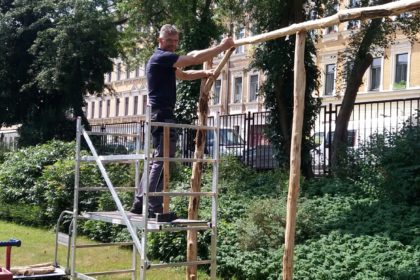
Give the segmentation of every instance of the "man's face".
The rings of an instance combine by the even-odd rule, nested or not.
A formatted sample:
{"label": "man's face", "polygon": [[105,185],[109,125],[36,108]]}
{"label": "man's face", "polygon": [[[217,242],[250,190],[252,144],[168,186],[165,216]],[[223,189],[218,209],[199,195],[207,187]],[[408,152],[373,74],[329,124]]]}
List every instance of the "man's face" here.
{"label": "man's face", "polygon": [[159,47],[164,50],[166,51],[175,52],[176,48],[177,50],[179,39],[179,35],[177,34],[164,34],[164,36],[159,38]]}

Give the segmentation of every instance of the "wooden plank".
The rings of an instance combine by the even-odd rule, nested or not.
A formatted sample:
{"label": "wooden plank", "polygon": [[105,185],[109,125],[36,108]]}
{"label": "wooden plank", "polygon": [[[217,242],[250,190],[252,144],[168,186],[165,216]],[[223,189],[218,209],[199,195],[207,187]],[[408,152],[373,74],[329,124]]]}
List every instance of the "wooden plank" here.
{"label": "wooden plank", "polygon": [[304,64],[305,38],[307,33],[303,32],[299,32],[296,36],[294,72],[294,105],[292,131],[289,181],[289,185],[287,203],[286,230],[285,231],[285,248],[283,258],[283,280],[289,280],[293,279],[293,255],[295,236],[297,201],[299,193],[300,183],[301,148],[302,132],[304,113],[304,102],[306,83],[306,76]]}
{"label": "wooden plank", "polygon": [[295,34],[300,31],[307,31],[315,29],[319,29],[329,27],[344,22],[352,20],[362,20],[392,16],[407,12],[418,10],[420,9],[420,0],[405,0],[388,3],[388,4],[360,8],[346,9],[340,11],[334,15],[320,19],[308,21],[291,25],[287,27],[250,37],[240,39],[235,41],[235,45],[236,47],[247,44],[254,44],[271,40]]}

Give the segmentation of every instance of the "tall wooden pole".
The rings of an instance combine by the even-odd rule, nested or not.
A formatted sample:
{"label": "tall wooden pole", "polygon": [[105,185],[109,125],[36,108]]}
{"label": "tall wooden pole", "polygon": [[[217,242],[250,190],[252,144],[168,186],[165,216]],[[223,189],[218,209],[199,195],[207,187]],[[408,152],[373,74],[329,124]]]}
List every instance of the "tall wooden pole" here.
{"label": "tall wooden pole", "polygon": [[[198,119],[198,125],[203,126],[207,124],[208,104],[208,95],[204,94],[205,83],[208,79],[206,78],[201,81],[199,102]],[[187,261],[193,261],[197,260],[197,230],[188,230],[187,235]],[[201,188],[202,167],[203,163],[201,162],[193,162],[192,175],[190,180],[191,190],[193,192],[199,192]],[[194,158],[203,158],[204,152],[206,131],[198,129],[195,140],[196,141]],[[188,219],[193,220],[198,219],[198,212],[200,197],[198,196],[192,196],[189,201],[188,214]],[[197,265],[190,265],[192,266],[187,266],[186,275],[187,280],[197,280]],[[206,62],[203,66],[203,69],[207,70],[211,68],[210,63]]]}
{"label": "tall wooden pole", "polygon": [[296,219],[297,201],[299,193],[300,183],[301,147],[303,119],[304,117],[304,102],[306,83],[306,75],[304,63],[305,38],[307,34],[304,32],[298,32],[296,36],[294,70],[294,105],[292,131],[290,162],[289,187],[288,191],[287,206],[286,228],[285,235],[285,246],[283,258],[283,280],[293,280],[293,256],[295,236]]}
{"label": "tall wooden pole", "polygon": [[[206,79],[202,79],[200,90],[200,94],[198,106],[198,126],[205,126],[207,123],[209,93],[215,80],[216,80],[224,66],[226,64],[234,50],[233,48],[228,50],[216,68],[212,77]],[[193,261],[197,260],[197,231],[193,230],[188,230],[187,235],[187,261]],[[190,182],[192,192],[200,192],[201,187],[202,167],[202,162],[194,162]],[[194,159],[202,159],[204,154],[206,130],[198,129],[196,135],[195,142],[195,148]],[[194,196],[190,198],[188,210],[188,219],[198,219],[199,196]],[[190,265],[192,266],[187,266],[186,275],[186,280],[193,280],[197,279],[197,265]],[[211,68],[209,64],[205,63],[203,68],[207,69]]]}

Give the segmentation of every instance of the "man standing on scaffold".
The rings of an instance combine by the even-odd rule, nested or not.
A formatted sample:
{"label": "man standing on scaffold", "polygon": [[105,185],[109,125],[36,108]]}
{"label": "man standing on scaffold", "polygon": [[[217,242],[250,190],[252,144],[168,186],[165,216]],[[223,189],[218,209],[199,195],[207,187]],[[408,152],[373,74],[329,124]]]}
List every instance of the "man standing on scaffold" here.
{"label": "man standing on scaffold", "polygon": [[[149,60],[146,67],[146,74],[148,86],[148,102],[151,106],[151,120],[154,122],[163,122],[174,123],[174,110],[176,99],[176,78],[183,80],[193,80],[208,77],[213,75],[213,70],[193,70],[183,71],[181,68],[193,65],[197,65],[209,60],[216,56],[220,53],[234,47],[234,42],[232,38],[224,38],[219,45],[203,50],[196,50],[184,55],[179,56],[175,52],[178,46],[179,38],[179,33],[175,26],[167,24],[161,28],[158,40],[159,46]],[[152,161],[149,176],[149,192],[161,192],[163,188],[163,161]],[[152,128],[153,154],[154,157],[163,157],[163,127]],[[136,192],[135,199],[130,212],[134,214],[142,214],[143,205],[143,193],[145,181],[144,177],[148,174],[143,174],[143,177]],[[149,198],[149,217],[154,219],[156,213],[163,213],[163,197],[159,196],[157,197],[153,196]],[[170,129],[170,157],[174,157],[176,145],[176,133],[174,129]]]}

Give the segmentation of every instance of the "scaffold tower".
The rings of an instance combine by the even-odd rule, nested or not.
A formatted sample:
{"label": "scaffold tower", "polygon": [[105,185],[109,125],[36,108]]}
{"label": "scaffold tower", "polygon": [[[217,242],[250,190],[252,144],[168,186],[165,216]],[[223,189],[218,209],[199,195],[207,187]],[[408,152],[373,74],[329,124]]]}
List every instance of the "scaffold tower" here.
{"label": "scaffold tower", "polygon": [[[87,131],[81,124],[81,118],[77,119],[76,138],[74,201],[72,211],[63,211],[57,223],[55,264],[58,265],[57,258],[58,245],[64,245],[68,248],[67,261],[65,270],[72,279],[86,279],[90,280],[101,275],[124,274],[131,274],[132,279],[146,279],[146,270],[153,269],[197,265],[210,265],[210,273],[211,279],[216,279],[217,216],[217,211],[219,156],[219,131],[220,123],[218,115],[214,126],[203,126],[158,122],[151,122],[151,110],[148,105],[144,127],[144,135],[139,124],[135,134],[100,131],[102,132]],[[190,191],[178,192],[149,192],[149,176],[142,176],[147,187],[143,188],[143,215],[137,215],[125,210],[119,196],[119,192],[127,189],[115,187],[109,176],[106,166],[109,163],[123,163],[135,165],[135,189],[140,183],[141,173],[140,166],[143,161],[143,173],[147,175],[151,161],[176,162],[200,162],[210,164],[212,168],[211,192],[194,192]],[[171,263],[154,263],[148,259],[148,234],[154,232],[165,232],[190,231],[211,231],[210,259]],[[201,159],[169,157],[151,157],[151,135],[152,127],[163,127],[164,133],[164,138],[169,138],[169,128],[203,130],[209,133],[214,133],[213,154],[209,157]],[[211,198],[211,218],[207,220],[192,220],[181,218],[168,222],[161,222],[155,218],[148,218],[148,200],[150,196],[176,197],[206,196]],[[81,249],[90,247],[113,246],[132,246],[132,265],[129,269],[94,272],[80,272],[77,267],[76,260]],[[123,242],[92,244],[79,244],[77,240],[78,232],[78,223],[81,219],[98,221],[125,226],[130,234],[132,242]],[[80,198],[80,192],[105,191],[110,193],[115,204],[117,211],[108,212],[84,212],[79,210]],[[127,154],[100,155],[90,136],[109,137],[129,137],[135,140],[135,152]],[[107,187],[80,187],[81,164],[96,164]],[[68,233],[59,232],[60,225],[66,215],[72,217]],[[82,156],[81,150],[84,144],[88,147],[90,155]]]}

